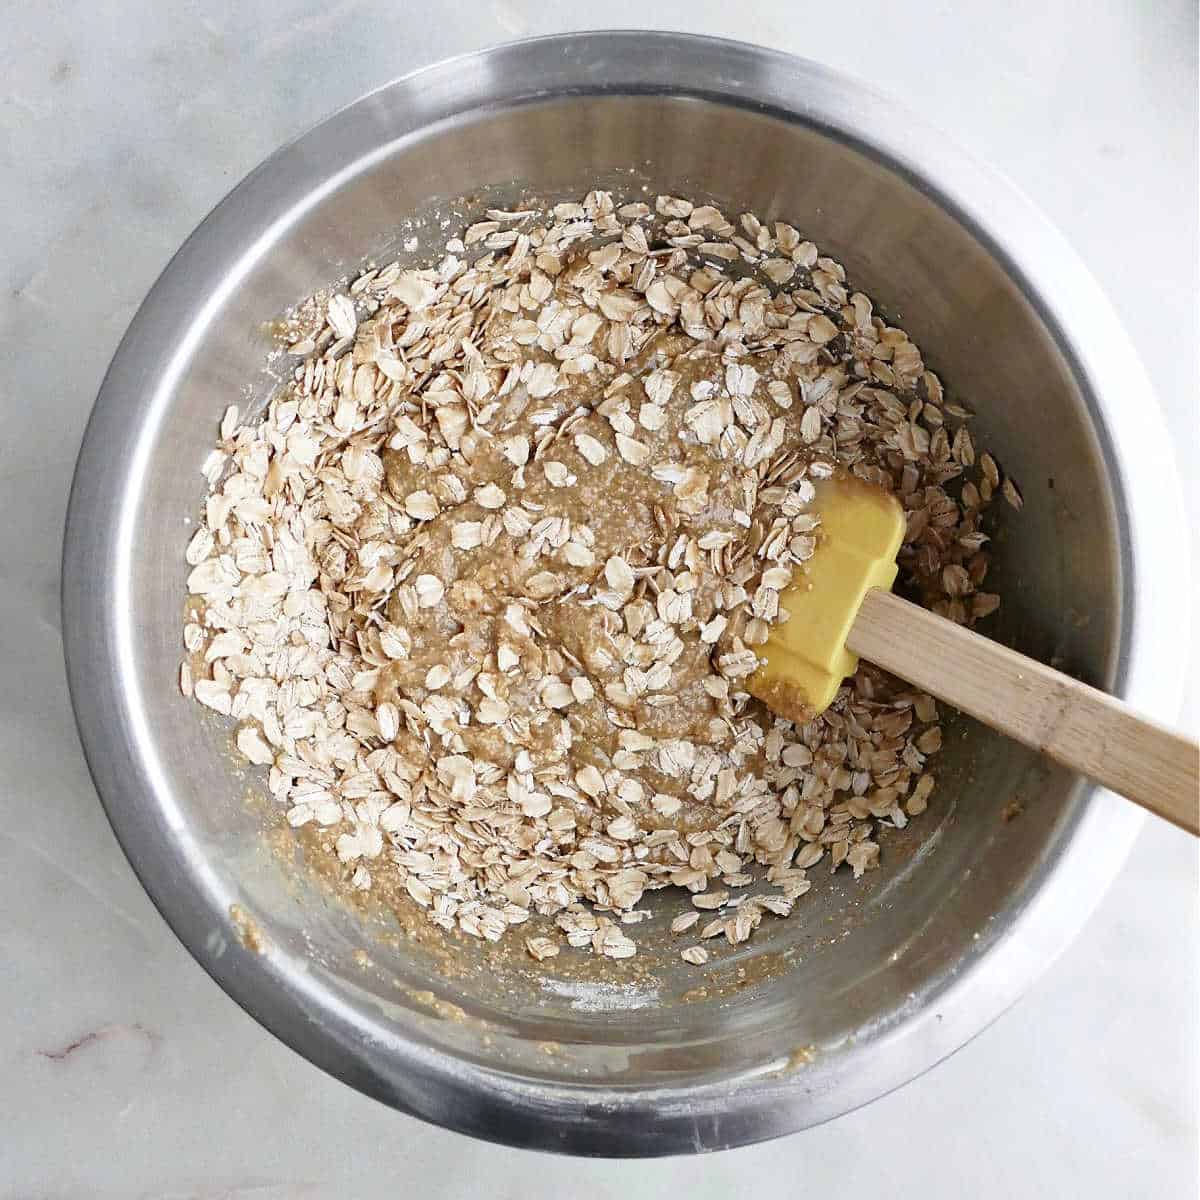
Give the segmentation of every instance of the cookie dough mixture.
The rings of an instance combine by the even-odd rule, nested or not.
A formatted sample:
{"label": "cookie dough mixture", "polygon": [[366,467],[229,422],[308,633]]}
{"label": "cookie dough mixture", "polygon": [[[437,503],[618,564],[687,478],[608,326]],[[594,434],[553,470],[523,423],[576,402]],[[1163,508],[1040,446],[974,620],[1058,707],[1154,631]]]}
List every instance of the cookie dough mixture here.
{"label": "cookie dough mixture", "polygon": [[183,692],[238,722],[237,746],[249,761],[269,768],[269,785],[294,827],[316,822],[355,889],[389,874],[441,925],[494,940],[535,912],[554,917],[561,936],[526,939],[535,958],[559,953],[560,940],[617,958],[632,955],[645,892],[670,885],[691,891],[694,910],[674,922],[685,960],[705,962],[707,938],[741,943],[766,916],[787,916],[819,865],[861,874],[879,862],[878,833],[923,811],[935,780],[928,763],[942,740],[934,701],[864,665],[825,715],[801,727],[772,715],[744,689],[787,586],[821,537],[812,481],[842,469],[896,491],[910,514],[901,573],[910,590],[943,614],[967,624],[995,610],[980,514],[996,492],[1020,500],[988,455],[976,455],[962,409],[947,402],[916,347],[794,229],[660,195],[652,206],[592,192],[581,203],[487,213],[426,269],[372,268],[345,290],[309,301],[293,318],[293,375],[260,420],[243,424],[230,408],[205,471],[212,485],[203,521],[187,547],[192,613],[184,631]]}

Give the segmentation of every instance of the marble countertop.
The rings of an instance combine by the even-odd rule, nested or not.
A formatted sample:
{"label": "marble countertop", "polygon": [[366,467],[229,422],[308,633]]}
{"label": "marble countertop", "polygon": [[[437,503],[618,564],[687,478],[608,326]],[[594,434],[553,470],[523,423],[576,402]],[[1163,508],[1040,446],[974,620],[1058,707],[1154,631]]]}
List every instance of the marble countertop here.
{"label": "marble countertop", "polygon": [[[1197,1183],[1197,852],[1187,836],[1150,822],[1117,882],[1076,944],[1011,1011],[958,1055],[901,1091],[826,1126],[774,1143],[694,1160],[636,1163],[567,1161],[484,1145],[398,1115],[320,1073],[256,1026],[192,961],[145,898],[107,826],[78,748],[62,668],[58,600],[60,532],[73,460],[97,385],[120,335],[159,269],[208,208],[273,147],[373,86],[428,61],[509,38],[576,28],[644,25],[651,10],[630,0],[546,5],[533,0],[450,0],[442,6],[356,0],[256,5],[176,0],[101,0],[89,5],[9,5],[0,46],[0,396],[6,426],[0,444],[0,1000],[0,1199],[144,1197],[165,1200],[426,1197],[643,1197],[771,1194],[1014,1197],[1195,1196]],[[874,82],[1009,174],[1059,223],[1107,290],[1144,356],[1168,414],[1187,490],[1193,559],[1200,525],[1200,448],[1197,444],[1196,7],[1188,0],[1084,0],[830,5],[661,0],[653,9],[657,25],[750,39],[818,59]],[[1193,678],[1183,722],[1200,725],[1200,696]]]}

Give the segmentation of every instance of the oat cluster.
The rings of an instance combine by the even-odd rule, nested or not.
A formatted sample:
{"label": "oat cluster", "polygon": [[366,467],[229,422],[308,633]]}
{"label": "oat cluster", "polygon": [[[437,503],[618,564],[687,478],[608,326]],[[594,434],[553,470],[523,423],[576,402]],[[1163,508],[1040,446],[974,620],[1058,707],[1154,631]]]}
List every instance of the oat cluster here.
{"label": "oat cluster", "polygon": [[845,470],[895,491],[909,514],[901,577],[926,605],[967,624],[995,610],[980,514],[996,493],[1020,500],[988,454],[976,455],[963,410],[947,401],[916,346],[846,285],[844,270],[791,227],[659,195],[653,207],[594,191],[580,203],[486,213],[424,270],[387,265],[301,307],[293,323],[292,377],[254,422],[228,409],[205,471],[211,486],[203,517],[187,548],[189,605],[182,691],[236,722],[239,752],[262,767],[292,826],[316,825],[355,889],[385,877],[400,883],[434,923],[493,941],[537,912],[555,918],[526,948],[538,960],[558,953],[562,942],[616,958],[632,956],[645,892],[670,886],[689,890],[694,908],[673,922],[688,963],[707,961],[706,938],[742,943],[766,917],[787,917],[819,863],[861,874],[879,863],[879,830],[903,825],[927,806],[941,734],[934,700],[864,665],[826,714],[801,727],[775,717],[745,690],[786,588],[813,553],[821,534],[812,481]]}

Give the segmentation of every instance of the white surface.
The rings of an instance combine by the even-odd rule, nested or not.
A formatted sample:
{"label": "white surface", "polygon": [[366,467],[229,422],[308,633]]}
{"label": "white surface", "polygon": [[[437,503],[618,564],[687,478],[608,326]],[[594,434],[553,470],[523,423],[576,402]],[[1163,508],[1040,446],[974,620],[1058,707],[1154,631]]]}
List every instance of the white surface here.
{"label": "white surface", "polygon": [[[679,1192],[701,1200],[738,1194],[963,1197],[1192,1197],[1197,1188],[1197,854],[1187,837],[1155,822],[1145,831],[1125,871],[1078,943],[1009,1014],[946,1064],[870,1108],[791,1139],[697,1160],[642,1163],[568,1161],[487,1146],[398,1116],[324,1076],[256,1027],[189,958],[150,906],[110,834],[78,749],[63,678],[58,620],[58,542],[72,463],[95,389],[129,317],[171,252],[223,193],[275,146],[361,93],[419,64],[507,38],[597,25],[644,26],[650,7],[622,0],[596,5],[505,0],[435,6],[347,1],[256,5],[130,2],[6,7],[0,50],[0,394],[5,422],[0,448],[0,1012],[0,1196],[207,1198],[539,1197],[640,1198]],[[1197,444],[1196,9],[1188,0],[924,4],[660,3],[654,19],[661,27],[740,37],[816,58],[871,81],[1010,174],[1058,222],[1105,286],[1146,360],[1178,443],[1194,548],[1200,521],[1200,448]],[[1185,721],[1196,729],[1200,697],[1193,675]]]}

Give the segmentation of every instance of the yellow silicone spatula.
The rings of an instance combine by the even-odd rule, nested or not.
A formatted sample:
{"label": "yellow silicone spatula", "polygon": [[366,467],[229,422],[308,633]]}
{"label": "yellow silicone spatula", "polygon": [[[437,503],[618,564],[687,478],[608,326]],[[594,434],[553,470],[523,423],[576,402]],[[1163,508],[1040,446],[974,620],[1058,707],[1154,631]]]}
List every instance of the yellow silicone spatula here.
{"label": "yellow silicone spatula", "polygon": [[1200,749],[1194,741],[1139,716],[1119,700],[890,593],[906,520],[897,498],[854,478],[835,478],[817,483],[816,505],[822,518],[817,551],[781,596],[781,608],[791,615],[772,628],[759,669],[750,677],[749,691],[781,715],[803,722],[822,712],[833,700],[844,678],[855,672],[860,656],[958,709],[1195,834],[1200,834]]}

